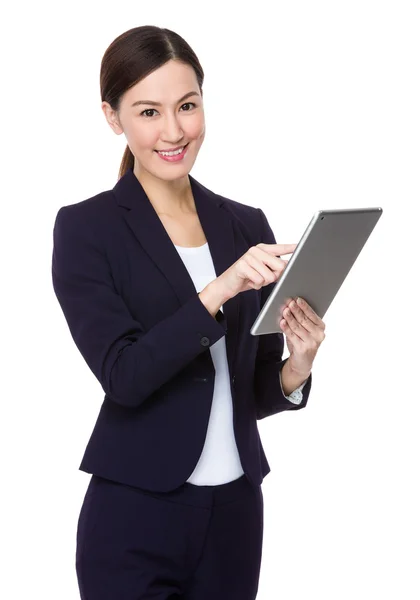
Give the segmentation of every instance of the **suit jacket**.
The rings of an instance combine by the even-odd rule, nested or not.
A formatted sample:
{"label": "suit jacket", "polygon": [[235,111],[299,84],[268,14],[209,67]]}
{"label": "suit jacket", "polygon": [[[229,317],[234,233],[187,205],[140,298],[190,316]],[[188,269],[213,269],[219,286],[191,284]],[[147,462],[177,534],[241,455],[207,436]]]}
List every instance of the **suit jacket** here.
{"label": "suit jacket", "polygon": [[[244,292],[228,300],[214,318],[201,301],[185,266],[140,183],[131,169],[111,189],[77,203],[61,207],[56,216],[53,233],[52,274],[53,286],[75,343],[105,393],[102,405],[80,465],[79,470],[152,491],[169,491],[183,484],[194,470],[203,449],[212,401],[215,373],[209,347],[225,335],[233,404],[235,436],[244,472],[251,482],[258,486],[270,469],[259,436],[257,420],[287,410],[298,410],[306,406],[312,382],[312,374],[303,389],[303,401],[294,405],[281,392],[279,372],[283,365],[284,335],[280,333],[252,336],[250,328],[275,284]],[[261,242],[277,243],[262,209],[245,205],[212,192],[189,175],[198,216],[206,236],[217,276],[223,273],[252,246]]]}

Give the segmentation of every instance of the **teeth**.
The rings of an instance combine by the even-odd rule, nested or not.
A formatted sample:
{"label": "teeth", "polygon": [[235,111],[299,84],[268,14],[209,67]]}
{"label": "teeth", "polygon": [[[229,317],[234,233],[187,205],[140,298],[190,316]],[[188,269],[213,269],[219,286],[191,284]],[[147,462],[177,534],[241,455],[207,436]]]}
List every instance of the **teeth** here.
{"label": "teeth", "polygon": [[183,151],[184,147],[176,151],[168,152],[160,152],[158,153],[164,156],[174,156],[179,154]]}

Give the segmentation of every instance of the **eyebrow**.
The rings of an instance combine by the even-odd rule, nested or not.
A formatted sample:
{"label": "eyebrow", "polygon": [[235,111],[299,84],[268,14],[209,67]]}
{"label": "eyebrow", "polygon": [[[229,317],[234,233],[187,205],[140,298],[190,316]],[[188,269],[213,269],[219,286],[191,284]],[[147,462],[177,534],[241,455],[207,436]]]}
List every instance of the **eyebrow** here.
{"label": "eyebrow", "polygon": [[[162,104],[158,102],[147,100],[138,100],[131,105],[131,107],[134,107],[138,105],[143,105],[143,104],[147,105],[158,106],[162,106]],[[186,94],[180,98],[176,104],[192,96],[199,96],[198,92],[192,91]]]}

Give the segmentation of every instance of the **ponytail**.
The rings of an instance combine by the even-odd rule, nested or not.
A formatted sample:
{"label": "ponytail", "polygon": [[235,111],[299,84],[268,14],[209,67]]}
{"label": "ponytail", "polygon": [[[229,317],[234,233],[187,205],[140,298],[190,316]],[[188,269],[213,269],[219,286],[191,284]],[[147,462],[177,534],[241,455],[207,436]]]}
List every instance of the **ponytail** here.
{"label": "ponytail", "polygon": [[124,176],[129,169],[133,170],[134,168],[134,156],[131,151],[128,145],[127,145],[120,165],[119,174],[118,179],[119,179]]}

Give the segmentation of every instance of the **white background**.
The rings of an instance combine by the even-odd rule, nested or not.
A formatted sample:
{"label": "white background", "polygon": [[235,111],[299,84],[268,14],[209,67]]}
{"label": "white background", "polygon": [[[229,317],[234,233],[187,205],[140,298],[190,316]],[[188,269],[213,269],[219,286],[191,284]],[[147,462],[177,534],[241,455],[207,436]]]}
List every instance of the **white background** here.
{"label": "white background", "polygon": [[76,523],[89,476],[77,470],[104,395],[73,342],[51,284],[52,225],[59,207],[83,200],[115,185],[126,139],[111,132],[100,108],[99,73],[102,54],[115,37],[134,26],[151,24],[175,30],[195,49],[205,71],[204,94],[207,135],[191,174],[213,191],[264,210],[279,243],[297,243],[313,213],[318,209],[382,206],[384,213],[324,319],[327,335],[314,364],[313,386],[307,408],[299,412],[283,413],[258,423],[272,471],[262,483],[265,501],[265,539],[258,600],[324,600],[419,599],[420,522],[419,517],[419,311],[418,307],[420,163],[419,15],[417,2],[380,0],[267,2],[247,3],[151,2],[21,3],[3,13],[1,44],[2,70],[2,369],[2,571],[0,597],[9,599],[79,599],[74,562]]}

